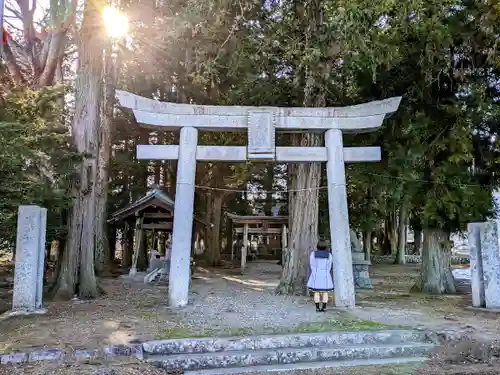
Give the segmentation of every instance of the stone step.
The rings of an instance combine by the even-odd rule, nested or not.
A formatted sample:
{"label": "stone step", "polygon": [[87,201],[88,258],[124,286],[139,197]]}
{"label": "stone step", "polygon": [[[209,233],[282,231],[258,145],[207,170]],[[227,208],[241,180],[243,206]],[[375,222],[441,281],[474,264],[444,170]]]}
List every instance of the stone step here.
{"label": "stone step", "polygon": [[143,344],[144,355],[161,355],[199,353],[208,353],[241,350],[259,350],[292,347],[298,348],[315,346],[336,345],[379,344],[393,344],[411,342],[430,342],[429,336],[425,331],[402,330],[388,330],[382,331],[342,332],[337,331],[331,332],[290,334],[282,335],[267,335],[248,337],[206,338],[176,339],[151,341]]}
{"label": "stone step", "polygon": [[420,343],[407,343],[403,344],[371,344],[318,346],[310,347],[295,347],[258,350],[239,350],[220,352],[187,354],[161,355],[148,356],[144,359],[160,368],[167,370],[192,370],[271,365],[328,361],[340,361],[410,357],[423,357],[430,353],[434,347],[434,344]]}
{"label": "stone step", "polygon": [[199,370],[195,370],[184,372],[184,375],[225,375],[248,374],[259,374],[281,372],[279,373],[295,372],[299,370],[316,370],[327,369],[344,368],[362,366],[401,365],[415,363],[423,363],[429,358],[423,357],[403,357],[399,358],[377,359],[350,360],[346,361],[332,361],[312,362],[257,366],[224,368]]}

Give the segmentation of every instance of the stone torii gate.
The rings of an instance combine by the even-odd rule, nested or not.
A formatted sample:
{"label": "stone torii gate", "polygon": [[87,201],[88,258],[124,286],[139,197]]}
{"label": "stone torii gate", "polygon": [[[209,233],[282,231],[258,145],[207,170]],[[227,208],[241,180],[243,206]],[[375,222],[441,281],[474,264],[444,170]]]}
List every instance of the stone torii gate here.
{"label": "stone torii gate", "polygon": [[[178,160],[174,214],[169,293],[169,304],[173,307],[184,307],[188,304],[190,255],[194,205],[196,160],[239,162],[248,160],[286,162],[327,162],[328,199],[335,288],[335,302],[337,307],[351,308],[355,307],[355,293],[351,255],[345,171],[345,163],[381,161],[380,147],[343,147],[342,133],[360,133],[374,131],[380,127],[386,115],[397,111],[401,98],[397,97],[348,107],[330,108],[293,108],[178,104],[153,100],[122,91],[116,91],[121,107],[132,109],[138,123],[167,130],[180,129],[180,145],[137,145],[137,159],[158,160]],[[275,147],[275,130],[286,132],[308,131],[325,131],[325,147]],[[209,131],[248,131],[248,146],[198,146],[198,129]]]}

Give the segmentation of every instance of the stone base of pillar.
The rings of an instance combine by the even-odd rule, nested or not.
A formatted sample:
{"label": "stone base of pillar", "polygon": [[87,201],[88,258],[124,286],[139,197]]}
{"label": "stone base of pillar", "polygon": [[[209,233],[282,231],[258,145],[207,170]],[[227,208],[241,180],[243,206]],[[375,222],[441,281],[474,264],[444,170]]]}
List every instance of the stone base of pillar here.
{"label": "stone base of pillar", "polygon": [[29,310],[23,310],[25,309],[17,310],[11,310],[6,312],[1,315],[0,316],[0,321],[12,317],[23,316],[38,315],[42,315],[47,314],[48,310],[44,308],[39,308],[41,309]]}
{"label": "stone base of pillar", "polygon": [[353,273],[355,288],[360,289],[371,289],[373,288],[371,280],[369,275],[369,271],[370,261],[358,261],[353,263]]}
{"label": "stone base of pillar", "polygon": [[469,307],[465,307],[465,310],[477,312],[494,314],[499,315],[500,315],[500,308],[487,308],[483,307],[467,306]]}
{"label": "stone base of pillar", "polygon": [[128,275],[131,277],[135,277],[136,276],[138,272],[136,268],[135,267],[131,267],[133,268],[130,268]]}

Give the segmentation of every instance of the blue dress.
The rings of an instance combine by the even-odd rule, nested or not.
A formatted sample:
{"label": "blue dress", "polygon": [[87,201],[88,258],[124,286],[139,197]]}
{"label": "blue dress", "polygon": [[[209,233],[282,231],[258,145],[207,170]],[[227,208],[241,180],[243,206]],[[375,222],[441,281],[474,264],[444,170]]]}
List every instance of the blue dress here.
{"label": "blue dress", "polygon": [[330,251],[324,250],[319,250],[311,253],[310,258],[310,270],[311,272],[307,283],[307,287],[314,292],[325,292],[334,290],[334,286],[331,273],[333,261]]}

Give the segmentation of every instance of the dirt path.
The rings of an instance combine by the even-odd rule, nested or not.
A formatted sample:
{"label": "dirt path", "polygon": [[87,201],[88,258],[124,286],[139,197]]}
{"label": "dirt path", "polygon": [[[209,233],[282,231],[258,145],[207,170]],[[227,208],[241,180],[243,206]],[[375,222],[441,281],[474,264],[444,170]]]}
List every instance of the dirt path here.
{"label": "dirt path", "polygon": [[469,296],[456,296],[433,298],[423,295],[414,295],[407,292],[418,272],[415,266],[378,265],[372,271],[374,290],[358,292],[358,303],[360,307],[348,313],[330,308],[325,314],[317,314],[310,298],[277,296],[273,293],[278,281],[280,266],[270,263],[250,263],[248,270],[243,277],[233,270],[209,270],[199,269],[192,286],[191,303],[185,310],[173,311],[166,306],[167,286],[110,279],[104,281],[103,286],[108,294],[94,301],[80,302],[47,302],[49,313],[45,316],[14,318],[0,322],[0,352],[42,347],[83,349],[100,347],[106,344],[123,344],[161,338],[245,335],[269,333],[339,330],[380,329],[388,325],[417,327],[470,334],[487,337],[499,334],[500,319],[496,316],[479,316],[462,308],[468,304]]}

